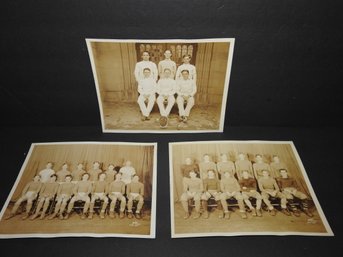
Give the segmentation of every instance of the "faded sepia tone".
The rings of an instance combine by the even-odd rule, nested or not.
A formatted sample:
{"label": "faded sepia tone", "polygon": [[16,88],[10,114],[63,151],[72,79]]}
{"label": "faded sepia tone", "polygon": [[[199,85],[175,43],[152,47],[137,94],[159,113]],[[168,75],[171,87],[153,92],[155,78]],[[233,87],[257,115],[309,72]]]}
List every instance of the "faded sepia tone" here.
{"label": "faded sepia tone", "polygon": [[[30,151],[9,197],[1,212],[0,229],[0,237],[47,237],[70,236],[94,236],[98,237],[109,236],[154,238],[155,217],[154,211],[155,199],[154,184],[156,173],[155,144],[115,143],[86,142],[79,143],[54,143],[32,144]],[[99,176],[103,173],[105,189],[110,188],[111,182],[116,179],[120,180],[121,176],[115,175],[120,173],[124,177],[124,170],[128,166],[135,171],[132,177],[137,176],[140,183],[144,202],[138,217],[134,211],[130,218],[128,203],[130,196],[127,188],[132,184],[122,182],[123,195],[126,199],[123,212],[121,212],[120,200],[112,205],[115,211],[111,213],[111,202],[110,197],[111,191],[103,191],[104,198],[92,202],[98,191],[94,191],[96,183],[101,180]],[[55,192],[46,209],[36,209],[43,194],[43,187],[47,188],[49,181],[43,182],[44,173],[47,169],[48,163],[52,165],[51,169],[58,178],[62,175],[61,171],[66,167],[66,176],[72,176],[69,183],[73,189],[72,194],[67,200],[64,210],[59,213],[57,211],[59,191]],[[76,188],[86,174],[92,174],[94,167],[98,167],[98,174],[94,181],[89,182],[91,189],[85,196],[90,201],[87,205],[91,206],[87,210],[83,208],[88,202],[76,200],[76,204],[70,205],[71,200],[78,194]],[[15,208],[17,201],[27,194],[26,186],[38,176],[42,185],[29,210],[26,199]],[[58,183],[58,189],[67,184],[67,178]],[[137,210],[139,202],[133,199],[133,210]],[[79,178],[76,174],[78,170],[82,171]]]}
{"label": "faded sepia tone", "polygon": [[[206,141],[198,142],[169,143],[170,157],[171,201],[172,237],[247,235],[254,234],[287,235],[291,234],[314,235],[331,235],[332,233],[309,182],[300,160],[292,143],[288,142],[248,141]],[[218,175],[218,183],[222,184],[225,178],[220,169],[224,154],[227,158],[226,163],[231,162],[233,167],[233,178],[239,183],[239,197],[216,198],[212,197],[208,200],[203,196],[206,192],[205,185],[209,181],[201,177],[201,174],[213,169]],[[271,197],[272,208],[269,208],[265,201],[260,187],[261,177],[256,178],[254,174],[258,169],[258,155],[261,155],[261,163],[266,164],[264,169],[270,169],[269,175],[274,179],[278,186],[281,198]],[[242,187],[242,180],[239,162],[241,155],[251,164],[251,174],[250,178],[256,182],[256,188],[259,198],[251,197],[246,198],[252,203],[252,210],[244,199],[244,191]],[[191,197],[187,202],[184,198],[185,192],[190,195],[185,186],[191,178],[188,175],[187,171],[195,170],[199,181],[203,183],[198,198]],[[295,181],[299,193],[286,199],[287,188],[282,188],[282,178],[278,171],[287,169],[288,177]],[[227,217],[223,204],[228,204],[229,211]],[[223,188],[218,186],[219,197],[223,195]],[[286,207],[283,210],[282,197],[287,200]],[[241,208],[237,199],[241,199],[245,207]],[[188,206],[189,214],[185,213],[183,205]],[[200,208],[198,213],[197,208],[196,200],[200,202]],[[277,164],[272,160],[276,159],[280,160]],[[256,215],[259,209],[261,215]],[[193,184],[198,180],[195,177]],[[257,200],[260,199],[260,208]]]}
{"label": "faded sepia tone", "polygon": [[[222,130],[224,119],[225,106],[222,105],[226,103],[229,71],[232,64],[227,62],[232,57],[233,41],[221,42],[181,41],[177,42],[165,40],[151,42],[147,41],[127,42],[105,41],[89,39],[87,41],[94,75],[98,92],[104,132],[114,132],[118,130],[136,130],[164,132],[202,131],[215,131]],[[172,55],[171,60],[175,62],[178,68],[182,63],[182,56],[189,54],[192,58],[190,63],[196,67],[196,83],[197,91],[194,97],[195,103],[187,122],[178,121],[179,113],[177,102],[174,104],[170,112],[168,126],[162,129],[159,122],[160,114],[157,103],[155,103],[149,120],[142,122],[140,109],[137,103],[138,95],[138,85],[134,75],[136,63],[142,60],[143,51],[149,51],[151,61],[158,65],[164,58],[164,52],[169,49]]]}

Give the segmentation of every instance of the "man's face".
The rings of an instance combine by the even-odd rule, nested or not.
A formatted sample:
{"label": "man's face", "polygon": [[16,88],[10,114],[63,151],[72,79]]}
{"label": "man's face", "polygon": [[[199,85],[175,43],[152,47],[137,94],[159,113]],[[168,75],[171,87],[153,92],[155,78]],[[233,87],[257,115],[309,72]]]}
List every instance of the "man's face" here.
{"label": "man's face", "polygon": [[189,64],[191,59],[189,58],[191,57],[186,56],[183,58],[183,62],[186,64]]}
{"label": "man's face", "polygon": [[187,80],[189,77],[189,73],[187,71],[183,71],[185,72],[182,72],[182,76],[184,80]]}
{"label": "man's face", "polygon": [[99,163],[97,162],[96,161],[93,165],[94,170],[95,169],[98,169],[99,167]]}
{"label": "man's face", "polygon": [[108,168],[109,170],[113,170],[114,168],[114,166],[113,165],[109,165]]}
{"label": "man's face", "polygon": [[132,180],[132,182],[138,183],[137,182],[139,181],[139,177],[138,176],[134,176]]}
{"label": "man's face", "polygon": [[209,170],[208,173],[208,178],[212,179],[216,176],[214,176],[214,172],[211,170]]}
{"label": "man's face", "polygon": [[223,162],[227,161],[227,157],[226,154],[222,154],[224,155],[221,155],[221,159]]}
{"label": "man's face", "polygon": [[265,170],[262,172],[263,177],[269,177],[269,172]]}
{"label": "man's face", "polygon": [[66,183],[70,183],[72,179],[70,176],[66,176],[65,181]]}
{"label": "man's face", "polygon": [[242,176],[244,179],[248,179],[250,177],[248,172],[247,171],[243,171]]}
{"label": "man's face", "polygon": [[262,158],[259,154],[257,157],[256,155],[256,161],[258,162],[262,162]]}
{"label": "man's face", "polygon": [[274,162],[278,163],[280,161],[278,156],[274,156],[273,158]]}
{"label": "man's face", "polygon": [[35,181],[33,182],[37,182],[40,181],[40,176],[35,176],[33,180]]}
{"label": "man's face", "polygon": [[287,171],[283,170],[281,170],[280,173],[281,177],[284,178],[288,178],[288,176]]}
{"label": "man's face", "polygon": [[50,176],[50,182],[55,182],[56,180],[56,176],[52,176],[51,178]]}
{"label": "man's face", "polygon": [[82,181],[87,181],[89,179],[89,175],[87,174],[86,174],[82,176]]}
{"label": "man's face", "polygon": [[204,158],[204,162],[209,162],[210,160],[210,159],[209,155],[206,155],[202,158]]}
{"label": "man's face", "polygon": [[171,55],[171,53],[168,49],[167,51],[165,51],[164,55],[166,59],[170,59]]}
{"label": "man's face", "polygon": [[164,72],[164,77],[166,78],[170,78],[171,74],[171,71],[168,69],[167,68]]}
{"label": "man's face", "polygon": [[119,172],[116,176],[116,180],[121,180],[121,174]]}
{"label": "man's face", "polygon": [[150,70],[146,69],[143,71],[143,74],[145,78],[149,78],[151,73]]}
{"label": "man's face", "polygon": [[244,160],[245,159],[243,154],[240,154],[239,157],[240,160]]}
{"label": "man's face", "polygon": [[47,163],[46,167],[47,169],[51,169],[52,167],[52,163]]}
{"label": "man's face", "polygon": [[191,158],[186,158],[186,163],[187,165],[191,165],[192,163],[192,162]]}
{"label": "man's face", "polygon": [[82,170],[83,166],[82,164],[78,164],[77,168],[80,170]]}
{"label": "man's face", "polygon": [[69,165],[65,164],[62,166],[62,169],[66,170],[68,166]]}
{"label": "man's face", "polygon": [[100,174],[99,179],[100,181],[104,181],[106,177],[107,176],[103,173],[104,174]]}
{"label": "man's face", "polygon": [[142,59],[145,61],[149,61],[150,56],[149,55],[147,52],[144,52],[142,55]]}
{"label": "man's face", "polygon": [[196,178],[196,173],[193,171],[192,170],[189,174],[190,178]]}
{"label": "man's face", "polygon": [[125,164],[125,166],[130,167],[131,167],[131,161],[127,161]]}

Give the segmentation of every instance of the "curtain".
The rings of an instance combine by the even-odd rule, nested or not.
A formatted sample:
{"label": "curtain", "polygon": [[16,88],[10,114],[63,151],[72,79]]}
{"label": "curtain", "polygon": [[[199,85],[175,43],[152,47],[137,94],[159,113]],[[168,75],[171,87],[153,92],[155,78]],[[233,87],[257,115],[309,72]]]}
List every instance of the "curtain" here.
{"label": "curtain", "polygon": [[104,172],[109,164],[113,164],[116,166],[123,166],[125,161],[130,160],[133,166],[136,170],[137,175],[140,177],[140,181],[145,184],[145,196],[146,200],[151,200],[152,192],[152,178],[153,168],[154,146],[113,145],[109,144],[61,144],[53,145],[35,145],[23,173],[21,178],[13,195],[12,200],[17,200],[25,186],[41,170],[45,168],[47,162],[53,162],[53,168],[56,172],[61,169],[62,163],[67,163],[69,167],[69,171],[75,170],[80,162],[84,164],[84,168],[86,171],[90,169],[94,161],[99,161],[101,164],[101,168]]}
{"label": "curtain", "polygon": [[303,192],[310,196],[309,191],[303,176],[299,165],[296,160],[296,158],[290,144],[262,144],[258,143],[256,144],[228,143],[196,143],[192,144],[173,145],[172,150],[173,160],[172,158],[173,174],[174,201],[179,201],[182,193],[182,181],[181,166],[187,157],[192,158],[197,164],[201,161],[204,154],[208,154],[212,157],[212,161],[217,162],[219,161],[220,154],[225,153],[231,161],[235,161],[237,155],[241,152],[246,153],[250,161],[254,162],[254,156],[257,154],[262,154],[265,162],[269,164],[271,161],[273,155],[277,155],[280,157],[280,161],[286,164],[288,170],[291,175],[297,182]]}

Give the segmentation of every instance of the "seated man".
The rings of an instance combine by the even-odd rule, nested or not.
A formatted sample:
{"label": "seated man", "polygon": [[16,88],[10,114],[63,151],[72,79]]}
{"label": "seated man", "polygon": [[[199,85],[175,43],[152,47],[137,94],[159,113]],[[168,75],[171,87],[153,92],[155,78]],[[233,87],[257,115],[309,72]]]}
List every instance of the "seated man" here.
{"label": "seated man", "polygon": [[150,118],[150,114],[153,108],[155,102],[156,82],[151,76],[150,78],[150,73],[151,73],[149,68],[146,68],[143,70],[144,78],[138,81],[138,90],[139,96],[137,101],[139,105],[142,115],[141,121],[149,120]]}
{"label": "seated man", "polygon": [[63,214],[67,205],[67,203],[71,197],[73,193],[73,190],[75,185],[71,182],[72,178],[71,175],[66,175],[65,179],[65,183],[60,184],[57,193],[56,203],[55,207],[54,212],[48,219],[52,219],[56,217],[58,215],[59,219],[63,219]]}
{"label": "seated man", "polygon": [[133,177],[136,173],[135,169],[132,165],[131,161],[127,160],[124,166],[120,168],[119,172],[121,175],[121,179],[126,185],[130,183],[131,183]]}
{"label": "seated man", "polygon": [[119,172],[116,176],[115,180],[109,184],[108,191],[108,196],[111,200],[110,209],[110,218],[114,218],[115,216],[115,207],[117,200],[120,201],[120,212],[119,216],[120,218],[124,218],[124,214],[126,203],[126,198],[124,197],[125,191],[125,184],[121,179],[121,175]]}
{"label": "seated man", "polygon": [[185,163],[181,165],[181,174],[183,178],[184,179],[188,180],[189,178],[189,173],[192,171],[196,172],[197,174],[201,173],[199,171],[199,166],[195,163],[193,161],[190,157],[188,157],[185,159]]}
{"label": "seated man", "polygon": [[135,217],[138,219],[142,218],[140,212],[143,206],[144,202],[144,184],[140,182],[139,183],[139,178],[136,174],[132,179],[131,183],[127,185],[128,208],[128,218],[133,218],[132,209],[134,200],[138,200],[138,203],[136,208]]}
{"label": "seated man", "polygon": [[273,160],[270,164],[271,171],[274,178],[277,178],[281,176],[280,171],[281,170],[287,170],[287,167],[285,163],[281,162],[279,156],[275,155],[273,156]]}
{"label": "seated man", "polygon": [[[168,123],[168,117],[173,106],[174,106],[175,102],[174,94],[176,93],[176,84],[175,80],[171,78],[171,70],[167,68],[167,69],[164,70],[164,76],[158,81],[156,89],[156,93],[158,94],[157,101],[157,102],[160,112],[161,117],[160,118],[160,123],[161,127],[166,127]],[[166,108],[165,104],[167,104]]]}
{"label": "seated man", "polygon": [[276,181],[274,178],[270,177],[269,172],[268,170],[264,170],[262,171],[262,175],[263,176],[258,179],[258,185],[261,192],[262,198],[269,210],[271,215],[275,216],[276,213],[274,208],[270,202],[269,200],[270,196],[278,198],[281,200],[281,205],[282,211],[285,215],[289,216],[291,215],[287,208],[287,201],[286,196],[282,193],[281,193]]}
{"label": "seated man", "polygon": [[83,165],[82,163],[78,163],[77,168],[76,170],[72,171],[71,175],[72,177],[72,181],[75,182],[81,181],[82,177],[82,175],[86,173],[87,172],[83,169]]}
{"label": "seated man", "polygon": [[64,218],[64,219],[68,219],[71,212],[74,206],[75,201],[81,201],[85,202],[83,209],[83,213],[81,217],[81,219],[85,219],[89,207],[90,201],[89,195],[92,189],[92,183],[89,179],[90,175],[86,173],[82,175],[82,180],[76,183],[73,194],[74,194],[68,205],[68,208],[67,213]]}
{"label": "seated man", "polygon": [[207,178],[203,180],[203,188],[204,192],[201,197],[203,209],[204,209],[203,218],[207,218],[209,217],[208,208],[208,200],[212,197],[214,198],[217,203],[217,206],[220,207],[220,185],[218,180],[215,176],[215,174],[213,170],[209,170],[208,173]]}
{"label": "seated man", "polygon": [[204,154],[203,157],[203,161],[199,163],[200,174],[200,178],[203,179],[204,179],[208,176],[207,175],[208,170],[210,170],[214,171],[215,175],[215,176],[218,180],[218,175],[217,168],[216,164],[212,161],[211,160],[211,156],[210,158],[209,154]]}
{"label": "seated man", "polygon": [[52,169],[53,165],[51,162],[48,162],[46,165],[45,169],[42,169],[38,174],[40,177],[40,182],[44,183],[50,181],[50,179],[51,175],[55,174],[55,171]]}
{"label": "seated man", "polygon": [[108,183],[105,181],[106,175],[105,173],[101,173],[100,172],[98,181],[94,182],[92,189],[91,201],[90,202],[90,208],[88,218],[91,219],[93,218],[94,209],[95,201],[99,200],[103,201],[102,207],[100,213],[100,218],[103,219],[105,218],[105,211],[108,204],[108,199],[106,195],[108,191]]}
{"label": "seated man", "polygon": [[65,178],[66,176],[71,174],[71,173],[68,169],[68,165],[69,164],[65,163],[62,165],[62,169],[57,172],[56,171],[57,178],[57,182],[61,183],[65,181]]}
{"label": "seated man", "polygon": [[203,190],[203,183],[201,179],[196,177],[198,176],[197,175],[194,171],[190,171],[189,174],[190,179],[186,180],[183,180],[183,193],[181,196],[181,203],[185,213],[184,218],[185,219],[189,218],[190,214],[188,201],[192,199],[194,200],[195,206],[195,216],[192,218],[196,219],[200,217],[200,201]]}
{"label": "seated man", "polygon": [[22,193],[20,197],[15,203],[10,213],[7,217],[5,217],[6,220],[11,218],[15,216],[17,211],[19,207],[22,202],[27,201],[25,214],[22,218],[23,220],[28,218],[30,210],[31,210],[33,202],[37,197],[40,190],[42,186],[42,184],[40,181],[40,177],[41,176],[37,175],[33,178],[33,180],[26,184],[26,185],[22,191]]}
{"label": "seated man", "polygon": [[[250,174],[248,170],[242,172],[242,177],[239,181],[240,187],[241,185],[242,194],[244,201],[251,211],[253,216],[257,216],[260,217],[262,216],[261,209],[262,198],[260,194],[257,191],[257,184],[255,178],[253,178]],[[248,199],[251,197],[256,199],[256,209],[252,206],[251,201]]]}
{"label": "seated man", "polygon": [[[194,99],[194,94],[195,96],[197,90],[195,80],[189,79],[189,72],[188,70],[184,70],[180,73],[182,74],[182,79],[178,80],[177,81],[177,87],[176,89],[177,97],[176,101],[178,106],[179,114],[179,120],[183,122],[187,122],[191,110],[194,105],[195,100]],[[186,109],[184,106],[185,102],[186,104]]]}
{"label": "seated man", "polygon": [[237,200],[241,217],[241,218],[246,219],[247,217],[245,210],[242,193],[241,195],[240,190],[240,186],[237,180],[232,176],[230,172],[228,172],[228,171],[224,173],[224,177],[221,179],[220,184],[221,190],[222,192],[220,197],[222,206],[223,208],[223,216],[220,216],[220,218],[224,218],[229,219],[230,217],[230,213],[228,209],[228,206],[227,199],[233,198]]}
{"label": "seated man", "polygon": [[[308,198],[307,195],[300,191],[299,192],[299,187],[295,179],[292,178],[288,176],[288,173],[286,169],[281,169],[280,172],[281,177],[277,179],[278,184],[283,194],[285,195],[288,202],[293,202],[294,198],[295,197],[299,199],[300,199],[300,201],[301,207],[305,214],[310,217],[313,217],[313,215],[309,210]],[[300,216],[299,210],[293,205],[291,205],[292,210],[295,215],[296,216]]]}
{"label": "seated man", "polygon": [[43,207],[43,209],[40,216],[40,219],[44,219],[45,215],[50,203],[50,200],[53,200],[57,192],[59,185],[56,181],[57,177],[54,173],[50,178],[50,181],[43,184],[41,189],[39,193],[38,203],[34,215],[30,217],[30,220],[34,220],[38,215],[42,207]]}

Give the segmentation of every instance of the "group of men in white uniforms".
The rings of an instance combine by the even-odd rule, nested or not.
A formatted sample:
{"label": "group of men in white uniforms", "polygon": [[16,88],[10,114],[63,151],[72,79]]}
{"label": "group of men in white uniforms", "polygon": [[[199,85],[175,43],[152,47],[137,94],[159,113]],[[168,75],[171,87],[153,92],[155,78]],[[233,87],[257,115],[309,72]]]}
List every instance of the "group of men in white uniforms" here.
{"label": "group of men in white uniforms", "polygon": [[[156,100],[161,116],[159,120],[161,127],[166,127],[168,123],[168,117],[176,101],[179,111],[179,121],[186,122],[194,105],[194,96],[197,92],[196,83],[196,69],[194,65],[190,64],[191,56],[186,54],[183,58],[184,63],[177,68],[175,62],[171,60],[171,50],[166,50],[164,54],[166,58],[158,63],[158,68],[155,63],[149,60],[150,56],[148,52],[142,52],[142,61],[138,62],[136,65],[134,73],[138,86],[139,97],[137,101],[139,105],[142,115],[142,121],[148,120],[150,119],[150,115]],[[176,100],[173,95],[177,94]],[[156,92],[158,96],[156,97]]]}

